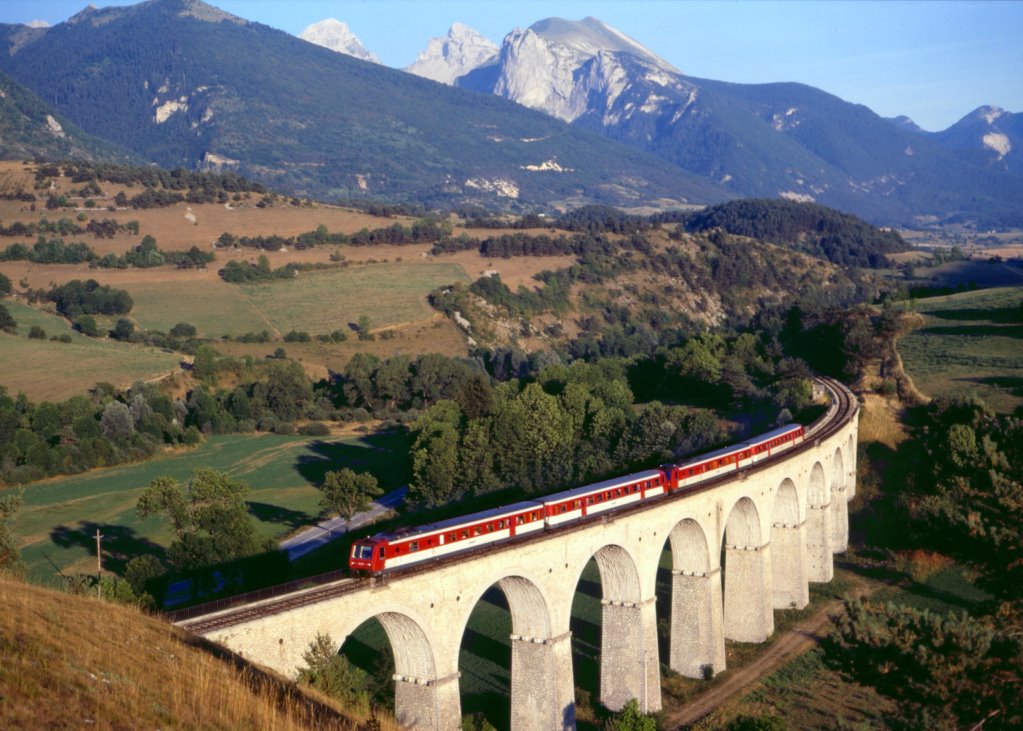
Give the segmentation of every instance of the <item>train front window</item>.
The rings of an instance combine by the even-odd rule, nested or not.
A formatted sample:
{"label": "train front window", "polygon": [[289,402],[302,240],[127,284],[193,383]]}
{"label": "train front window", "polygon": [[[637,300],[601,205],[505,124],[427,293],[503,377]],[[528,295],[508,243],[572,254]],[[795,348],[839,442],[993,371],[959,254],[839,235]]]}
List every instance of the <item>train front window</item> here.
{"label": "train front window", "polygon": [[357,544],[353,546],[352,553],[353,558],[367,560],[372,558],[372,546],[366,545],[359,545]]}

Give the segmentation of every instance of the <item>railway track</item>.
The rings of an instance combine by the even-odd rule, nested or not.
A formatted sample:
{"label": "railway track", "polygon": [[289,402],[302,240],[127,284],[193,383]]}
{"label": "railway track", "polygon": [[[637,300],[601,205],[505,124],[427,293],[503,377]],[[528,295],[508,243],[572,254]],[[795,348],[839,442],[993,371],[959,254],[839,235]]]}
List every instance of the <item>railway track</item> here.
{"label": "railway track", "polygon": [[164,615],[169,621],[198,634],[203,634],[265,616],[276,614],[354,592],[383,586],[413,576],[432,571],[475,556],[512,550],[522,543],[554,539],[618,517],[657,508],[667,502],[682,499],[695,493],[713,489],[723,483],[735,479],[736,474],[748,475],[813,448],[820,442],[845,426],[857,413],[859,404],[851,392],[835,379],[818,376],[817,380],[830,395],[831,404],[826,412],[809,426],[804,441],[778,456],[687,489],[646,502],[622,507],[614,511],[582,519],[573,523],[548,529],[541,535],[531,535],[432,560],[427,563],[396,570],[374,577],[352,578],[339,571],[292,582],[170,613]]}

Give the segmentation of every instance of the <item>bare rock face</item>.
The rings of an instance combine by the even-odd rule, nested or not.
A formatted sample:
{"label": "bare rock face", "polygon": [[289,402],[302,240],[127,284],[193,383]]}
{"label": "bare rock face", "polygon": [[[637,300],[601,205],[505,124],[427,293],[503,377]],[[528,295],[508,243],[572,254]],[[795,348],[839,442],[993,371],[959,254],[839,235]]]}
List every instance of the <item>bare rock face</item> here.
{"label": "bare rock face", "polygon": [[491,63],[496,59],[499,49],[497,45],[473,29],[459,23],[453,23],[446,37],[431,39],[426,49],[419,54],[415,62],[404,68],[407,72],[445,84],[454,85],[458,78],[476,69]]}
{"label": "bare rock face", "polygon": [[[552,18],[538,22],[525,30],[517,29],[506,35],[491,73],[469,75],[458,81],[459,85],[491,92],[569,122],[588,114],[603,117],[614,114],[611,108],[626,89],[636,84],[656,80],[654,85],[676,84],[681,77],[677,69],[629,37],[593,18],[577,21]],[[639,68],[640,78],[634,77]]]}
{"label": "bare rock face", "polygon": [[332,18],[328,18],[308,26],[299,36],[304,40],[340,53],[354,57],[361,60],[379,63],[378,57],[364,47],[359,38],[348,28],[347,24]]}

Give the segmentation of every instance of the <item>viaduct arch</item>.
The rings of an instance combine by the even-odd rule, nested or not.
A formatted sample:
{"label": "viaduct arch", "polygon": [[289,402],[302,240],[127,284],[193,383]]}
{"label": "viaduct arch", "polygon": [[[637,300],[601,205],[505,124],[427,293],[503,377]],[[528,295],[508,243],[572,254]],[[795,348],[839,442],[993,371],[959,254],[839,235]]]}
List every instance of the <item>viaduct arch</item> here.
{"label": "viaduct arch", "polygon": [[512,619],[511,724],[513,729],[575,729],[570,619],[573,598],[583,570],[591,558],[598,564],[603,595],[599,701],[613,710],[635,697],[644,713],[661,709],[655,592],[658,564],[666,544],[672,556],[669,667],[688,677],[706,678],[725,670],[725,639],[761,643],[774,632],[773,610],[806,606],[809,582],[828,582],[833,576],[833,555],[846,549],[848,538],[848,500],[854,495],[858,405],[845,388],[832,383],[834,402],[826,415],[812,426],[805,442],[777,458],[726,478],[581,523],[568,525],[519,544],[499,545],[481,553],[408,572],[366,580],[341,580],[185,620],[178,624],[287,676],[294,676],[315,633],[328,632],[340,643],[367,619],[378,618],[390,641],[395,660],[395,713],[399,721],[411,727],[444,731],[460,728],[458,653],[471,612],[484,593],[496,585],[506,597]]}

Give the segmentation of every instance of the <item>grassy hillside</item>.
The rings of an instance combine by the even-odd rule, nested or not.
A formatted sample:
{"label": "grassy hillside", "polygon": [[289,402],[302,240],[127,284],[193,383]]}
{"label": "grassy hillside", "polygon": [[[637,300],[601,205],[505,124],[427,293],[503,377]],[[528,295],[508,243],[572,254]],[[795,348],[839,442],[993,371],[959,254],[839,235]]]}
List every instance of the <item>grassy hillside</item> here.
{"label": "grassy hillside", "polygon": [[901,339],[897,345],[906,370],[920,390],[931,397],[948,396],[970,392],[977,394],[998,411],[1011,412],[1023,403],[1023,316],[1019,305],[1023,302],[1023,287],[1006,287],[917,300],[914,308],[924,316],[924,325]]}
{"label": "grassy hillside", "polygon": [[118,729],[136,728],[253,730],[348,729],[356,727],[332,701],[301,691],[289,683],[218,652],[216,648],[155,618],[126,607],[0,579],[0,696],[0,727],[11,729],[66,728]]}
{"label": "grassy hillside", "polygon": [[[59,400],[85,392],[98,382],[106,381],[125,388],[135,381],[156,378],[178,371],[182,356],[154,348],[117,342],[112,340],[90,338],[73,331],[65,319],[7,298],[3,303],[18,324],[16,334],[0,333],[0,382],[12,395],[22,391],[35,400]],[[68,335],[71,342],[57,342],[47,339],[30,339],[26,336],[33,326],[41,327],[48,338]]]}

